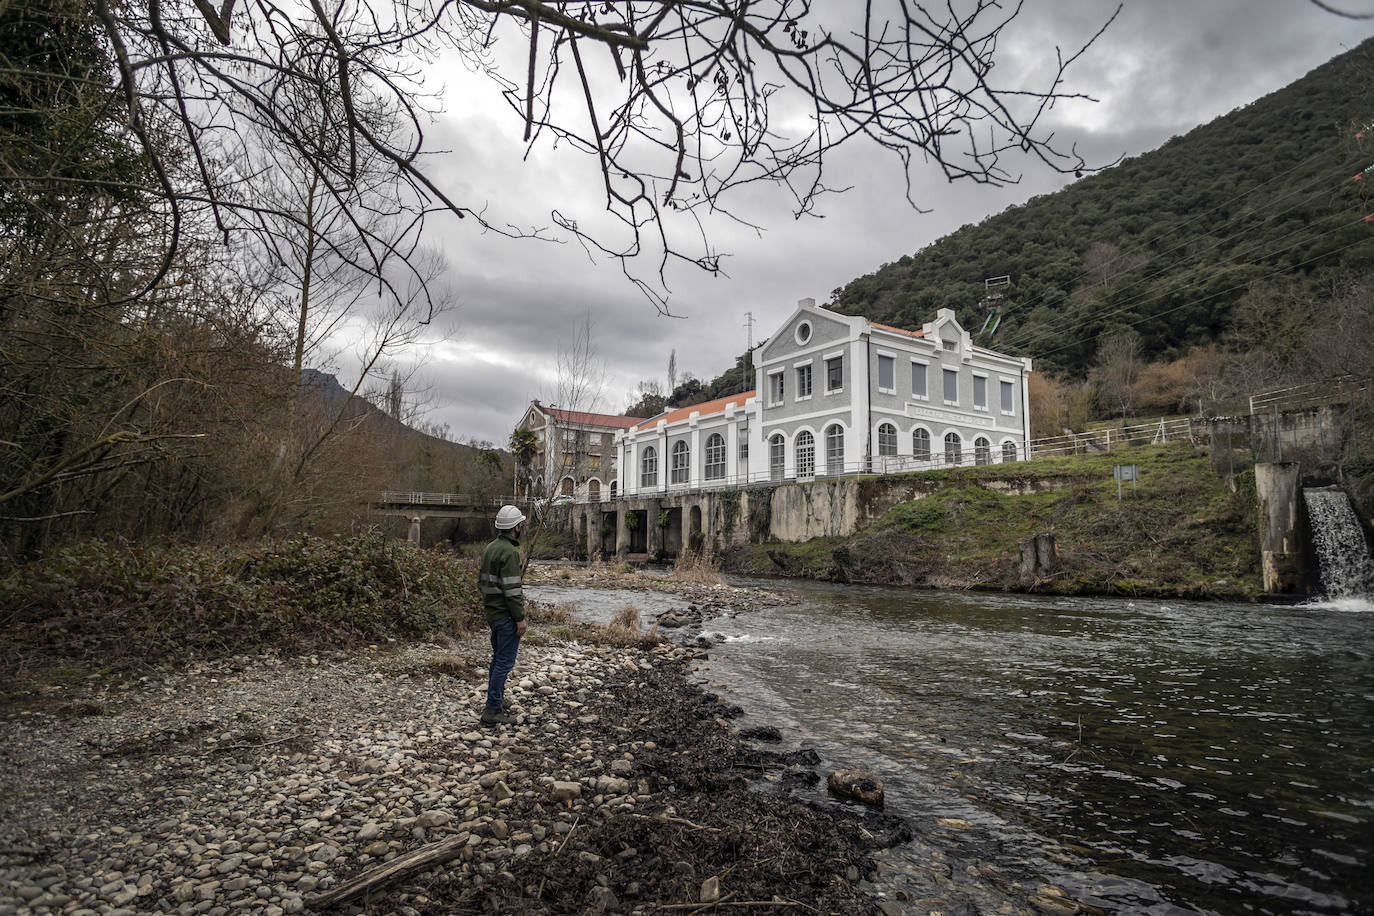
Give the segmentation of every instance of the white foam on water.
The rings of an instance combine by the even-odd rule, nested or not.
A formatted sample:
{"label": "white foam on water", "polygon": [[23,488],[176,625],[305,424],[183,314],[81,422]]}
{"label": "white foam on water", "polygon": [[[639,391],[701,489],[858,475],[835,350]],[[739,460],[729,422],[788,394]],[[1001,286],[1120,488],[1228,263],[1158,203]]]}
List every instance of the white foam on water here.
{"label": "white foam on water", "polygon": [[1323,611],[1349,613],[1374,613],[1374,600],[1368,595],[1361,595],[1336,598],[1322,598],[1298,605],[1303,608]]}

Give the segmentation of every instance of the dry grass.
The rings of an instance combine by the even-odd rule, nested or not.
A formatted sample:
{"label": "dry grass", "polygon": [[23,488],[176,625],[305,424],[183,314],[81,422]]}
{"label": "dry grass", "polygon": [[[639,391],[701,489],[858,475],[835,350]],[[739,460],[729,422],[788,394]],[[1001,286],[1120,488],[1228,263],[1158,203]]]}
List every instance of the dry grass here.
{"label": "dry grass", "polygon": [[684,551],[677,559],[669,578],[674,581],[692,584],[710,586],[723,585],[724,583],[714,559],[704,554],[696,554]]}
{"label": "dry grass", "polygon": [[533,602],[528,602],[526,606],[528,615],[532,621],[541,625],[570,625],[575,623],[573,605],[567,603],[549,604],[540,604]]}
{"label": "dry grass", "polygon": [[632,605],[627,605],[614,616],[606,628],[608,633],[634,640],[639,639],[641,628],[641,622],[639,610]]}
{"label": "dry grass", "polygon": [[445,655],[433,659],[429,664],[430,669],[437,674],[462,678],[466,678],[475,670],[473,664],[468,660],[456,655]]}
{"label": "dry grass", "polygon": [[656,624],[646,633],[641,632],[641,619],[639,610],[632,605],[626,605],[602,631],[602,640],[608,644],[624,646],[641,645],[651,645],[660,641]]}

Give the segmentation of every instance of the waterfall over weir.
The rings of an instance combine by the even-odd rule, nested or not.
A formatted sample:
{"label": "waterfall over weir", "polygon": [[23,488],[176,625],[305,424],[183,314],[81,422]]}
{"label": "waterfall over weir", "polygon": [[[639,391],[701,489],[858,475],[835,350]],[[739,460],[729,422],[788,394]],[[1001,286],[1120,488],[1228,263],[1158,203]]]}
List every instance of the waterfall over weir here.
{"label": "waterfall over weir", "polygon": [[1337,599],[1367,596],[1374,592],[1374,566],[1362,529],[1347,495],[1340,487],[1307,488],[1303,490],[1322,586],[1327,597]]}

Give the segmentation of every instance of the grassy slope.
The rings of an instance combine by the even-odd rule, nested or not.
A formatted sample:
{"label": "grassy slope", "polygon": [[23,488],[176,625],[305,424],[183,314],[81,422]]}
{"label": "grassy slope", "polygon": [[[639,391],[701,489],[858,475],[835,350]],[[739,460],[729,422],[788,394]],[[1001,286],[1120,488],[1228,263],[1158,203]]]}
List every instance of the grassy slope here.
{"label": "grassy slope", "polygon": [[[1033,463],[948,470],[919,475],[940,487],[932,495],[896,506],[871,525],[848,538],[823,538],[800,544],[749,545],[734,549],[724,558],[728,569],[736,572],[791,575],[835,580],[940,587],[1019,588],[1020,538],[1039,532],[1054,532],[1060,564],[1052,576],[1034,587],[1038,591],[1062,593],[1114,593],[1253,598],[1260,590],[1254,508],[1246,497],[1233,494],[1188,445],[1171,445],[1139,447],[1104,455],[1039,460]],[[1141,477],[1134,499],[1127,483],[1119,502],[1111,467],[1118,463],[1137,463]],[[1002,483],[1026,484],[1037,479],[1062,487],[1013,496],[988,489]]]}

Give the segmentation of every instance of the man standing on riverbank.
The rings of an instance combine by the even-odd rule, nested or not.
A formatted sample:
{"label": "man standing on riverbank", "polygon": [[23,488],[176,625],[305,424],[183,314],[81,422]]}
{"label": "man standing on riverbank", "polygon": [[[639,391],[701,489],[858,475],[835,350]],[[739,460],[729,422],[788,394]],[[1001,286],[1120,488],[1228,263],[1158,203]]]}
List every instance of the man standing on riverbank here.
{"label": "man standing on riverbank", "polygon": [[516,506],[506,505],[499,510],[494,524],[499,534],[484,550],[479,569],[478,583],[491,636],[492,654],[485,707],[481,715],[481,724],[488,726],[511,724],[513,720],[503,709],[504,690],[507,679],[515,664],[520,640],[527,628],[522,588],[522,566],[519,549],[519,537],[526,518]]}

